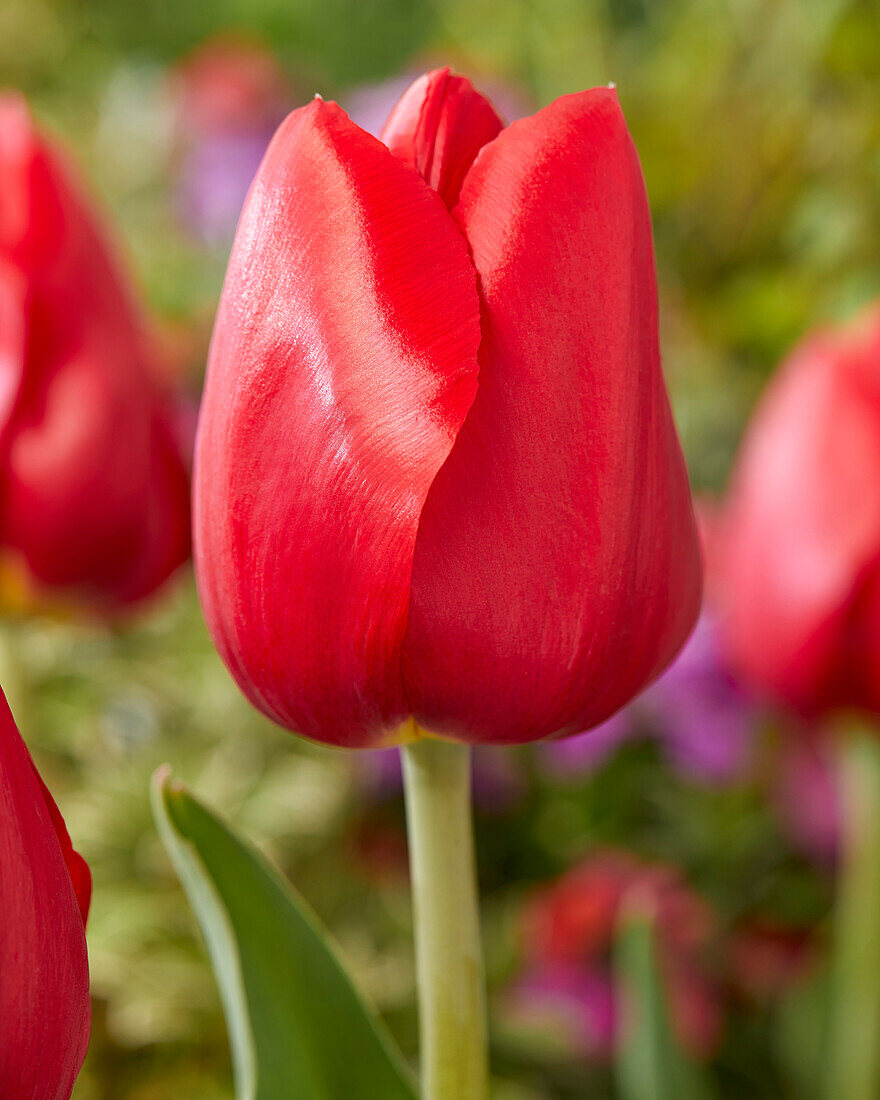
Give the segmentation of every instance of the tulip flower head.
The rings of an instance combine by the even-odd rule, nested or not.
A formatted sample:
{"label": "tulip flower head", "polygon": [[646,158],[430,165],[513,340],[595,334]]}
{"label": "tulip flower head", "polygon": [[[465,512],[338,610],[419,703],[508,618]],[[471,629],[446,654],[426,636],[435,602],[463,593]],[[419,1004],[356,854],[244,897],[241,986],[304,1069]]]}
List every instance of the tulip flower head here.
{"label": "tulip flower head", "polygon": [[809,715],[844,705],[880,713],[880,309],[876,308],[846,328],[815,334],[796,350],[770,385],[748,429],[735,467],[719,547],[719,597],[723,600],[728,649],[742,677],[766,693]]}
{"label": "tulip flower head", "polygon": [[613,89],[603,88],[565,97],[508,127],[469,82],[442,69],[422,77],[404,94],[378,140],[356,126],[336,104],[319,99],[289,115],[272,140],[242,213],[214,331],[196,448],[194,529],[197,578],[209,628],[225,662],[249,698],[275,721],[310,738],[354,748],[396,743],[420,728],[466,742],[515,743],[580,732],[604,721],[658,674],[681,646],[696,617],[700,595],[699,553],[687,478],[659,364],[655,270],[649,213],[639,161]]}
{"label": "tulip flower head", "polygon": [[0,393],[0,548],[40,589],[81,598],[106,610],[149,595],[188,555],[188,479],[172,426],[173,415],[153,376],[144,330],[121,274],[95,218],[76,189],[60,157],[38,133],[21,97],[10,95],[0,98],[0,356],[4,368]]}
{"label": "tulip flower head", "polygon": [[0,963],[0,1020],[3,1024],[0,1045],[0,1095],[11,1100],[68,1100],[85,1055],[90,1033],[89,974],[84,931],[91,893],[90,873],[83,859],[74,851],[60,813],[35,768],[4,699],[0,696]]}

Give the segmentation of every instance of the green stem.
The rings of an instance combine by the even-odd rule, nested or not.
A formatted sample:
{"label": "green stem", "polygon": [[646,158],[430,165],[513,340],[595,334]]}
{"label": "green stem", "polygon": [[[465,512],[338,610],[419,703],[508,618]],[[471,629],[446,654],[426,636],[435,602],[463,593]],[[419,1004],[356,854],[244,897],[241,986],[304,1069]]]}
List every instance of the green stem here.
{"label": "green stem", "polygon": [[467,746],[426,737],[402,748],[413,897],[421,1039],[422,1093],[424,1100],[486,1100],[489,1090],[485,996],[470,799],[470,751]]}
{"label": "green stem", "polygon": [[868,731],[854,731],[845,743],[841,771],[841,789],[844,821],[842,863],[839,874],[833,932],[833,947],[828,1025],[827,1072],[824,1095],[827,1100],[875,1100],[880,1093],[880,741]]}

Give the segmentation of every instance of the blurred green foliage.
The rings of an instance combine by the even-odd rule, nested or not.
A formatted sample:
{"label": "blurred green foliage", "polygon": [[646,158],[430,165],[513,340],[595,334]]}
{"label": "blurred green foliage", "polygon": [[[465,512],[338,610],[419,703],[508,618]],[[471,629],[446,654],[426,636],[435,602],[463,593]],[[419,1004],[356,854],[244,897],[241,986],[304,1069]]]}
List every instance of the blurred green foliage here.
{"label": "blurred green foliage", "polygon": [[[439,62],[505,85],[533,106],[587,86],[615,81],[641,155],[655,219],[665,364],[696,488],[720,490],[748,409],[773,366],[808,327],[851,312],[880,292],[880,10],[874,0],[246,0],[5,0],[0,7],[0,84],[25,90],[40,117],[67,147],[104,203],[193,392],[197,391],[226,257],[186,232],[174,214],[175,151],[168,121],[167,68],[213,34],[243,33],[275,50],[291,81],[293,106],[318,91],[343,102],[360,85]],[[351,758],[297,742],[256,715],[241,698],[209,645],[189,576],[136,622],[116,629],[39,619],[5,624],[3,681],[25,734],[95,875],[95,899],[89,934],[96,1015],[93,1044],[76,1100],[213,1099],[232,1095],[229,1062],[217,993],[191,915],[150,822],[147,787],[151,771],[164,761],[268,851],[325,918],[410,1056],[415,1044],[409,901],[395,840],[403,822],[399,799],[370,807],[362,797]],[[728,923],[755,908],[805,926],[820,924],[827,912],[830,884],[789,850],[768,811],[761,778],[719,793],[687,784],[644,746],[627,748],[593,779],[565,786],[537,774],[529,751],[516,752],[528,789],[516,809],[477,820],[491,980],[497,991],[516,966],[516,904],[533,884],[559,873],[594,842],[616,843],[678,864]],[[757,1012],[733,1014],[716,1066],[725,1097],[805,1097],[810,1083],[796,1082],[798,1038],[812,1033],[813,1018],[802,1000],[775,1022]],[[606,1071],[579,1066],[500,1034],[495,1038],[500,1100],[545,1100],[608,1095]]]}

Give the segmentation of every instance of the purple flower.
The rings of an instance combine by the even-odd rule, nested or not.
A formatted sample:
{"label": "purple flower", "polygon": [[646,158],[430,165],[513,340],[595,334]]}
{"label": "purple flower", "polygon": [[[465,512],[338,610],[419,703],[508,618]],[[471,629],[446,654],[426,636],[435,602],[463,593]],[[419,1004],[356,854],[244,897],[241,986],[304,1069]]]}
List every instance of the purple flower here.
{"label": "purple flower", "polygon": [[350,118],[360,127],[373,135],[378,136],[392,108],[420,73],[413,71],[378,83],[360,86],[348,95],[343,105]]}
{"label": "purple flower", "polygon": [[352,755],[356,781],[361,792],[370,802],[384,802],[398,797],[402,790],[402,765],[398,748],[389,748],[366,751]]}
{"label": "purple flower", "polygon": [[544,743],[539,749],[545,770],[558,779],[577,778],[590,774],[602,766],[625,742],[634,738],[635,730],[632,708],[627,707],[588,733]]}
{"label": "purple flower", "polygon": [[528,971],[516,981],[506,993],[504,1006],[508,1020],[515,1028],[544,1033],[561,1039],[567,1048],[579,1056],[606,1059],[612,1055],[617,1027],[616,999],[612,977],[600,967],[550,966]]}
{"label": "purple flower", "polygon": [[178,206],[182,221],[211,247],[220,248],[228,246],[232,238],[245,197],[271,138],[273,128],[264,130],[203,136],[193,142],[183,155],[178,182]]}
{"label": "purple flower", "polygon": [[704,612],[685,647],[670,668],[643,696],[641,702],[652,728],[671,764],[680,774],[709,783],[725,783],[741,778],[750,766],[754,733],[754,712],[742,687],[736,682],[723,662],[715,622]]}

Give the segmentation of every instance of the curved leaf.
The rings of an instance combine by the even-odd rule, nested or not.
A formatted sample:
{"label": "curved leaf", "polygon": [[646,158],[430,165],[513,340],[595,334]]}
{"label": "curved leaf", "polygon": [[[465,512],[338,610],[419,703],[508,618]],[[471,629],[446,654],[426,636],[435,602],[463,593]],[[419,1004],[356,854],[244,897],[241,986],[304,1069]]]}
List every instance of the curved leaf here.
{"label": "curved leaf", "polygon": [[690,1062],[679,1048],[668,1016],[667,1001],[656,954],[653,924],[649,914],[635,908],[620,921],[615,946],[615,966],[618,978],[624,982],[630,1018],[626,1036],[619,1046],[615,1069],[619,1095],[625,1100],[718,1100],[711,1079],[702,1067]]}
{"label": "curved leaf", "polygon": [[152,801],[159,832],[202,928],[223,1002],[231,1044],[237,1100],[415,1100],[416,1092],[405,1064],[380,1020],[358,993],[332,947],[325,929],[305,903],[264,859],[170,777],[169,769],[159,769],[153,779]]}

